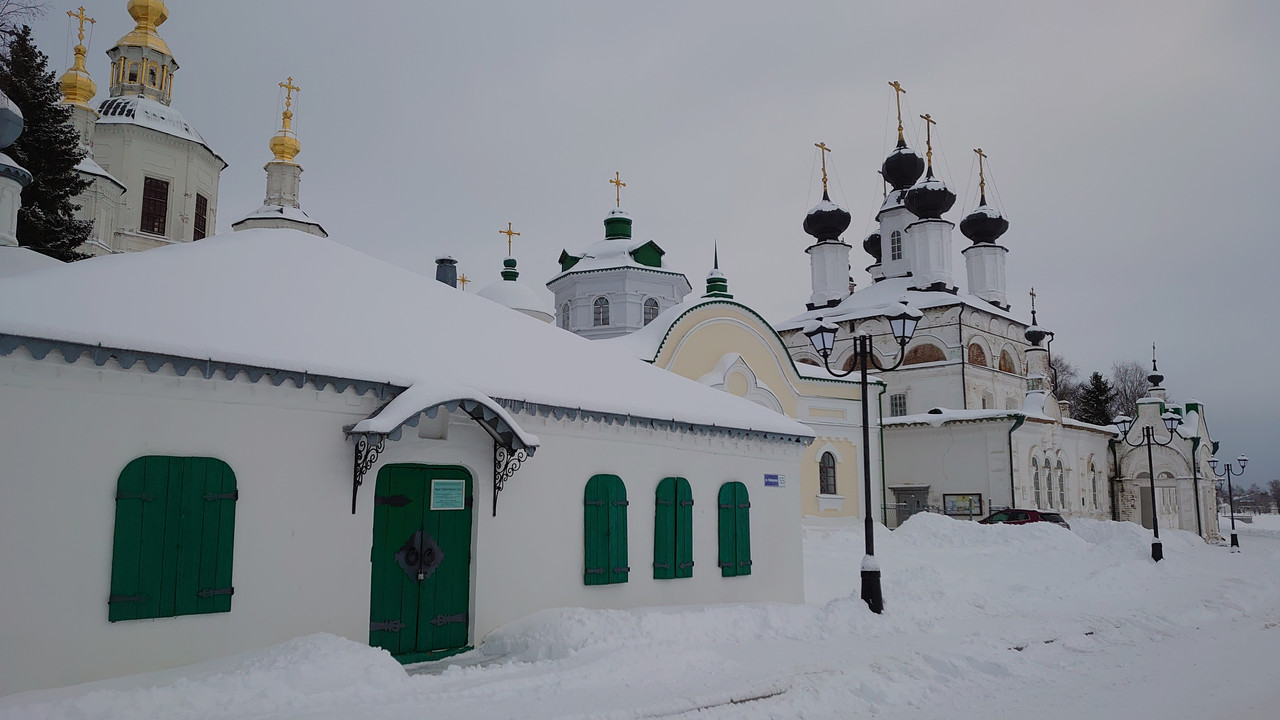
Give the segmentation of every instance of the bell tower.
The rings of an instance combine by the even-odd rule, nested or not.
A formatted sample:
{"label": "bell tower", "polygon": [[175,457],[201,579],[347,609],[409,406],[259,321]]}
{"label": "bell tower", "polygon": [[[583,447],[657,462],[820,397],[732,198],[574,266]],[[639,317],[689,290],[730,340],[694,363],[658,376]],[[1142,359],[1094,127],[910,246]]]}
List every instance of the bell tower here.
{"label": "bell tower", "polygon": [[171,103],[173,77],[179,67],[157,28],[168,19],[168,10],[163,0],[130,0],[127,10],[136,23],[136,27],[106,52],[111,62],[110,97],[133,95],[143,96],[166,105]]}

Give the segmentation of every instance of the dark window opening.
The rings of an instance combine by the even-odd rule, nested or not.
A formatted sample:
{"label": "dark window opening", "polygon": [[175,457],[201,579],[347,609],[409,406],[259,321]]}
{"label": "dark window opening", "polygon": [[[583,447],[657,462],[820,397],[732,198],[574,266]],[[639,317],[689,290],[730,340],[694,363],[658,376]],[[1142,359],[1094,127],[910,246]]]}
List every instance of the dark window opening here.
{"label": "dark window opening", "polygon": [[145,178],[143,191],[141,223],[140,231],[157,235],[165,235],[169,189],[169,185],[167,181],[150,178]]}
{"label": "dark window opening", "polygon": [[195,222],[193,232],[193,240],[199,240],[207,237],[207,229],[208,199],[202,195],[197,194],[195,208]]}

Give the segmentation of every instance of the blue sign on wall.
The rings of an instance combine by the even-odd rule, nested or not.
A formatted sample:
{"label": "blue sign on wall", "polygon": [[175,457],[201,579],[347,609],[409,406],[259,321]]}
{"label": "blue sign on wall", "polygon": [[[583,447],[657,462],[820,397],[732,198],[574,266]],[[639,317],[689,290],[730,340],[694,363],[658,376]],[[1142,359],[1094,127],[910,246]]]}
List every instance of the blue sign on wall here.
{"label": "blue sign on wall", "polygon": [[786,479],[785,475],[779,474],[764,474],[764,485],[767,487],[785,487],[786,483]]}

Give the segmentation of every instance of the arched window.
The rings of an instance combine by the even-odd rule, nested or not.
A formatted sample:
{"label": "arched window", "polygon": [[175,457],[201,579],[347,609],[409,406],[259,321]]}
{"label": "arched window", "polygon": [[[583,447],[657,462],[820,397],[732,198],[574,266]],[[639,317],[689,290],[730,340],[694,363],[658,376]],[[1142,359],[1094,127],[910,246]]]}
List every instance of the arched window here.
{"label": "arched window", "polygon": [[1092,505],[1095,510],[1098,509],[1098,475],[1092,461],[1089,466],[1089,473],[1091,480],[1091,485]]}
{"label": "arched window", "polygon": [[797,363],[821,367],[821,364],[817,361],[809,357],[801,357],[796,360]]}
{"label": "arched window", "polygon": [[902,245],[902,233],[898,230],[893,230],[890,236],[890,260],[898,260],[902,259],[903,252]]}
{"label": "arched window", "polygon": [[586,485],[584,492],[584,585],[600,585],[627,582],[629,577],[627,542],[627,498],[625,484],[617,475],[594,475]]}
{"label": "arched window", "polygon": [[150,86],[155,87],[157,83],[157,76],[156,69],[152,66],[148,71],[148,83]]}
{"label": "arched window", "polygon": [[987,359],[986,354],[982,347],[976,343],[969,345],[968,354],[968,363],[972,365],[987,366]]}
{"label": "arched window", "polygon": [[734,481],[722,484],[718,496],[718,518],[719,560],[718,565],[722,571],[722,577],[746,576],[751,574],[752,562],[751,557],[749,515],[750,502],[747,488],[743,483]]}
{"label": "arched window", "polygon": [[1003,372],[1012,373],[1016,373],[1016,369],[1013,363],[1011,356],[1007,350],[1002,350],[999,360],[999,370]]}
{"label": "arched window", "polygon": [[1054,506],[1054,480],[1051,462],[1047,456],[1043,462],[1043,468],[1045,479],[1045,498],[1047,506],[1052,509]]}
{"label": "arched window", "polygon": [[610,305],[608,299],[604,297],[598,297],[593,304],[593,326],[606,326],[610,325]]}
{"label": "arched window", "polygon": [[832,453],[828,452],[824,452],[819,461],[819,466],[820,494],[831,495],[837,495],[836,468],[836,460]]}
{"label": "arched window", "polygon": [[570,308],[569,303],[565,303],[560,306],[560,309],[558,315],[558,326],[563,329],[569,330],[569,312]]}
{"label": "arched window", "polygon": [[1058,481],[1059,495],[1059,506],[1063,509],[1067,509],[1067,505],[1065,489],[1065,480],[1064,469],[1061,460],[1059,460],[1056,465],[1056,472]]}
{"label": "arched window", "polygon": [[908,365],[942,361],[947,360],[943,351],[935,345],[926,343],[917,346],[908,351],[903,364]]}
{"label": "arched window", "polygon": [[653,321],[659,315],[659,302],[654,298],[649,298],[644,301],[643,308],[643,324],[647,325]]}
{"label": "arched window", "polygon": [[1038,508],[1040,507],[1041,501],[1040,471],[1038,462],[1036,458],[1032,458],[1031,463],[1033,478],[1034,504]]}

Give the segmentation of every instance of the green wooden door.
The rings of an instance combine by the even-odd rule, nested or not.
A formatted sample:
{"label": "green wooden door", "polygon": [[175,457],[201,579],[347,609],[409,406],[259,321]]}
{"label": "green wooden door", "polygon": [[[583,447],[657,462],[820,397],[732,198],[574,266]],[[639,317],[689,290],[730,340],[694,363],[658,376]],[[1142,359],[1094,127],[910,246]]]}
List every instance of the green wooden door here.
{"label": "green wooden door", "polygon": [[403,662],[416,662],[450,654],[468,646],[472,508],[472,478],[463,467],[394,464],[382,467],[377,475],[373,531],[370,645],[386,649]]}

